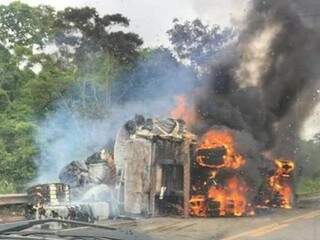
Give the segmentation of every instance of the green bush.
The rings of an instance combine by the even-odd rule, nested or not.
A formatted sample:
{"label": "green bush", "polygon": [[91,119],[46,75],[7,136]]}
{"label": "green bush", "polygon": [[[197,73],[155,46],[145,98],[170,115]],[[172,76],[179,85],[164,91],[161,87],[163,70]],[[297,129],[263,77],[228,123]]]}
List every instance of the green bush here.
{"label": "green bush", "polygon": [[316,178],[308,178],[302,179],[299,183],[297,187],[297,193],[307,193],[320,192],[320,177]]}
{"label": "green bush", "polygon": [[0,180],[0,194],[5,194],[16,193],[17,191],[16,185],[13,183],[11,183],[5,180]]}

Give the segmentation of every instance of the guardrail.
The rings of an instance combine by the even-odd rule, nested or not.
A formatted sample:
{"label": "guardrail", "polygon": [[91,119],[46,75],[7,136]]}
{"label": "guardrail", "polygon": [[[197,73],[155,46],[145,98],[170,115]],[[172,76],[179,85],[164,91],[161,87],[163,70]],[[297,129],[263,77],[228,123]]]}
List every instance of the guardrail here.
{"label": "guardrail", "polygon": [[301,193],[297,193],[296,195],[298,200],[301,199],[315,198],[316,197],[320,198],[320,191],[315,192]]}
{"label": "guardrail", "polygon": [[0,194],[0,206],[7,205],[22,204],[26,204],[28,201],[28,195],[25,193],[21,193],[23,194]]}

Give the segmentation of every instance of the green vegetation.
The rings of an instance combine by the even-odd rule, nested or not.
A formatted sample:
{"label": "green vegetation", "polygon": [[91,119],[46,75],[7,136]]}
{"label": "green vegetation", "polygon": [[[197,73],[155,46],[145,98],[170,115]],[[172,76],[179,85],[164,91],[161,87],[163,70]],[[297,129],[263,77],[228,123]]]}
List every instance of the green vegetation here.
{"label": "green vegetation", "polygon": [[39,151],[34,138],[39,121],[56,109],[56,102],[60,99],[69,99],[65,103],[70,111],[77,111],[92,117],[104,117],[106,106],[110,101],[111,90],[110,85],[117,77],[119,72],[130,69],[139,56],[140,48],[142,41],[138,35],[121,31],[111,31],[114,26],[128,27],[130,21],[119,14],[99,16],[95,9],[86,7],[81,9],[68,8],[58,12],[48,6],[31,7],[18,1],[7,5],[0,5],[0,151],[0,193],[8,193],[22,190],[25,184],[36,176],[36,165],[34,160],[38,157]]}
{"label": "green vegetation", "polygon": [[309,193],[320,192],[320,178],[313,178],[315,179],[309,178],[303,178],[299,183],[297,189],[297,193]]}
{"label": "green vegetation", "polygon": [[301,169],[301,175],[302,175],[301,179],[298,179],[298,186],[297,192],[300,193],[320,192],[320,134],[316,134],[312,140],[306,141],[301,141],[299,145],[300,145],[297,156],[298,162],[297,167]]}

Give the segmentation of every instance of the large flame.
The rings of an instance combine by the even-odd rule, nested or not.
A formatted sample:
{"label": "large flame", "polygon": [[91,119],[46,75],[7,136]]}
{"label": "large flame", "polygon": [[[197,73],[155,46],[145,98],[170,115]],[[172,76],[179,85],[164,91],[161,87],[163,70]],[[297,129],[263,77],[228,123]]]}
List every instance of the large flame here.
{"label": "large flame", "polygon": [[227,181],[226,186],[222,187],[216,186],[211,187],[208,192],[208,199],[219,202],[219,216],[224,216],[228,215],[241,216],[251,214],[253,214],[252,209],[250,212],[247,204],[246,194],[248,190],[246,184],[239,179],[234,177]]}
{"label": "large flame", "polygon": [[[198,165],[204,169],[211,169],[211,173],[205,181],[199,184],[202,186],[196,186],[193,188],[202,194],[195,194],[191,197],[190,204],[190,214],[196,216],[206,216],[210,215],[223,216],[241,216],[254,214],[251,204],[247,199],[247,194],[249,189],[246,184],[241,178],[240,175],[234,175],[227,179],[223,179],[223,182],[219,183],[220,179],[216,180],[216,176],[222,171],[226,169],[236,170],[241,168],[246,163],[246,159],[240,154],[235,151],[234,138],[230,131],[224,130],[211,130],[203,135],[198,146],[196,160]],[[213,152],[223,149],[223,154],[220,158],[215,156]]]}
{"label": "large flame", "polygon": [[275,203],[272,205],[284,208],[292,208],[293,200],[293,194],[292,177],[295,167],[294,162],[290,160],[281,159],[277,159],[275,160],[274,161],[275,169],[275,173],[271,176],[269,177],[268,182],[268,183],[272,190],[273,194],[273,195],[277,195],[279,199],[279,202],[275,204]]}
{"label": "large flame", "polygon": [[217,168],[228,168],[237,169],[244,165],[246,161],[244,157],[240,154],[236,153],[234,145],[234,139],[231,133],[225,130],[211,130],[205,134],[201,139],[198,149],[212,149],[222,147],[227,151],[223,157],[223,162],[219,164],[209,164],[205,162],[205,157],[201,155],[197,155],[197,161],[200,165],[204,167]]}
{"label": "large flame", "polygon": [[191,107],[187,105],[186,97],[182,95],[181,96],[177,96],[175,97],[176,101],[176,105],[174,109],[170,112],[170,116],[173,118],[178,119],[183,119],[186,123],[187,127],[191,127],[192,125],[195,121],[195,114]]}
{"label": "large flame", "polygon": [[193,195],[195,196],[191,196],[191,198],[189,202],[190,204],[190,214],[193,216],[205,217],[207,215],[206,202],[206,196],[204,195]]}

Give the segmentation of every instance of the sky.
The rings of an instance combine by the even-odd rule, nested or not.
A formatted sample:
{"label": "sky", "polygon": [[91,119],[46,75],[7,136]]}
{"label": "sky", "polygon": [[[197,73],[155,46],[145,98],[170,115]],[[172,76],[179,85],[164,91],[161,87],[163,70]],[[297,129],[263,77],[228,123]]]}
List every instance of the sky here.
{"label": "sky", "polygon": [[[172,20],[177,17],[180,21],[191,20],[199,18],[204,22],[208,24],[218,24],[224,26],[230,25],[232,22],[237,21],[242,17],[247,10],[247,0],[22,0],[20,1],[33,6],[41,4],[50,5],[59,10],[69,6],[76,7],[88,6],[95,7],[100,15],[116,13],[121,13],[130,19],[130,29],[134,32],[138,33],[144,40],[146,46],[158,46],[160,45],[169,46],[168,37],[166,33],[172,26]],[[0,0],[1,4],[8,4],[14,0]]]}
{"label": "sky", "polygon": [[[33,6],[41,4],[50,5],[59,10],[69,6],[74,7],[79,7],[88,6],[96,8],[100,15],[118,13],[122,14],[130,19],[130,31],[137,33],[143,38],[145,46],[153,47],[162,45],[167,47],[170,46],[166,32],[172,27],[172,20],[177,17],[180,21],[191,20],[199,17],[204,23],[211,24],[217,24],[221,26],[229,26],[239,23],[247,13],[249,6],[249,0],[19,0]],[[305,126],[301,132],[303,138],[310,139],[315,133],[320,131],[320,105],[319,103],[314,112],[306,122]],[[0,4],[8,4],[15,0],[0,0]]]}

